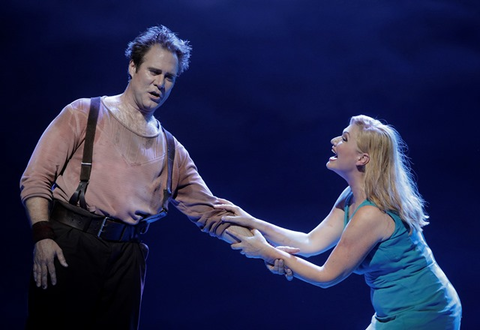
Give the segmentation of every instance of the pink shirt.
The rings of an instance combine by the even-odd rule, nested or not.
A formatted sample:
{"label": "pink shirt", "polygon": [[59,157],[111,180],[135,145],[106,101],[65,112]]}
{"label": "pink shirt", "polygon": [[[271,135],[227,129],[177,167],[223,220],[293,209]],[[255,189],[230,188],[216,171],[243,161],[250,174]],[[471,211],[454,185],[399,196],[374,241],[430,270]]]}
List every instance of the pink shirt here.
{"label": "pink shirt", "polygon": [[[163,191],[166,186],[167,175],[166,160],[166,141],[163,133],[152,136],[142,136],[123,125],[108,109],[102,100],[99,113],[94,143],[92,168],[90,180],[85,196],[89,210],[97,214],[108,215],[132,224],[138,223],[142,218],[158,213],[162,209]],[[90,99],[79,99],[66,106],[47,128],[38,142],[20,182],[22,202],[31,197],[42,197],[50,200],[54,198],[67,202],[78,186],[80,174],[80,165],[83,153],[86,124],[90,103]],[[202,229],[214,236],[220,236],[228,224],[220,224],[220,217],[224,212],[212,208],[217,201],[200,176],[194,163],[185,148],[175,139],[176,150],[173,171],[173,197],[171,203]]]}

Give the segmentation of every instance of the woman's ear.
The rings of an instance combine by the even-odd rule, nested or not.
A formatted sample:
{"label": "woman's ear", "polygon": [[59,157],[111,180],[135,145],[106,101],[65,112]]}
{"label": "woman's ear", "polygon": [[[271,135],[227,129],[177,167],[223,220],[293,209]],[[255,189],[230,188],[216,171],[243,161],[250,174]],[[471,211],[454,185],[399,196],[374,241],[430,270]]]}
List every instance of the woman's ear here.
{"label": "woman's ear", "polygon": [[370,157],[368,153],[364,153],[359,156],[356,166],[363,166],[369,163]]}

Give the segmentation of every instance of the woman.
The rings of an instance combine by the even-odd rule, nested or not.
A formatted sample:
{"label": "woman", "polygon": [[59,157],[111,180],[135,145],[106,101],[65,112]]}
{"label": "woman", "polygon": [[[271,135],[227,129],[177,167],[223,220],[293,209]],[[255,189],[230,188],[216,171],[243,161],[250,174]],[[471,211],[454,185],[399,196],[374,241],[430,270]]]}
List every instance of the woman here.
{"label": "woman", "polygon": [[[333,154],[326,166],[346,180],[348,187],[341,193],[327,217],[308,234],[289,230],[255,218],[227,201],[221,207],[234,213],[234,216],[224,216],[223,221],[251,227],[254,237],[230,234],[239,242],[231,245],[249,258],[262,258],[273,273],[291,275],[304,281],[323,288],[337,284],[352,273],[364,274],[371,291],[371,298],[375,313],[368,329],[460,329],[461,304],[457,293],[436,262],[422,235],[422,227],[426,225],[428,217],[424,211],[424,202],[412,178],[408,161],[403,151],[404,145],[398,133],[393,128],[367,116],[361,115],[351,118],[350,124],[339,137],[332,139]],[[324,266],[317,266],[291,253],[303,256],[319,254],[334,247]]]}

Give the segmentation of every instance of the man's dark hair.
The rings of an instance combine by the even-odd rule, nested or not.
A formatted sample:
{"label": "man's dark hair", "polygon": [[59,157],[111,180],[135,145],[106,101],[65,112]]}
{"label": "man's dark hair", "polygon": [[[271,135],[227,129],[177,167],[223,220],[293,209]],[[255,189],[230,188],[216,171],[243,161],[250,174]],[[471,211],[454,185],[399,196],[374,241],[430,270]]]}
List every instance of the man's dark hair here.
{"label": "man's dark hair", "polygon": [[136,37],[135,39],[128,44],[125,54],[129,61],[133,61],[137,69],[143,63],[145,54],[149,51],[151,47],[157,44],[177,55],[179,66],[177,76],[189,68],[190,54],[192,49],[189,43],[189,41],[180,39],[176,34],[166,27],[162,25],[158,25],[149,28]]}

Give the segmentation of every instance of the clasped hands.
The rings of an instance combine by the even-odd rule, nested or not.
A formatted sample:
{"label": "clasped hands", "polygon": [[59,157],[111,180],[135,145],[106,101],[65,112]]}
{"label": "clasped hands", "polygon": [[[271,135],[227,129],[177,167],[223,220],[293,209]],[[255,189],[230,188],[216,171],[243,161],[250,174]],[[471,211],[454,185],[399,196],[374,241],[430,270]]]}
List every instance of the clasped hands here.
{"label": "clasped hands", "polygon": [[254,218],[242,209],[225,199],[219,199],[223,204],[214,207],[224,209],[234,214],[230,216],[223,216],[222,221],[239,225],[244,227],[251,228],[252,236],[246,236],[239,233],[234,233],[226,229],[225,233],[233,238],[237,242],[231,244],[231,248],[235,250],[240,250],[240,253],[248,258],[263,259],[268,270],[274,274],[279,275],[284,275],[290,282],[294,276],[293,271],[285,265],[284,260],[280,258],[276,258],[273,253],[275,249],[292,254],[298,253],[300,250],[297,248],[286,246],[280,246],[274,247],[267,241],[260,231],[254,228],[253,227]]}

